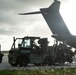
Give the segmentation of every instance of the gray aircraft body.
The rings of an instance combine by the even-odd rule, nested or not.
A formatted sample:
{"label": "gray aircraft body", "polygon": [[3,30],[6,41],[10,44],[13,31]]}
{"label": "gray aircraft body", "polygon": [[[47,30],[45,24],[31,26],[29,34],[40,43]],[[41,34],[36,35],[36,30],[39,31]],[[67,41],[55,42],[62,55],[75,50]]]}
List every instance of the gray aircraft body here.
{"label": "gray aircraft body", "polygon": [[19,15],[25,15],[36,14],[40,14],[41,13],[46,21],[49,27],[53,34],[52,37],[53,37],[60,41],[67,41],[67,44],[75,48],[76,48],[76,36],[73,36],[68,29],[60,14],[59,10],[60,6],[60,1],[54,0],[54,2],[47,8],[43,8],[39,10],[41,11],[27,13],[19,13]]}

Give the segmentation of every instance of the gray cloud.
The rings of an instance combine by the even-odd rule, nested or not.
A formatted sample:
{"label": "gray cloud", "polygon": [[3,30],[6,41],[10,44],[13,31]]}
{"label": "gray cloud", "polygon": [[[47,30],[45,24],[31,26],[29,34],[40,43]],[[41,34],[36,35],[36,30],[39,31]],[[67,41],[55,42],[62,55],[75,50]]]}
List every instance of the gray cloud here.
{"label": "gray cloud", "polygon": [[22,23],[23,24],[25,24],[25,27],[23,28],[27,28],[27,27],[32,25],[33,27],[34,22],[40,21],[42,21],[40,20],[44,18],[40,15],[26,16],[21,16],[17,14],[20,12],[27,12],[32,11],[39,10],[39,8],[45,7],[49,7],[50,5],[53,1],[54,0],[46,0],[48,1],[44,0],[0,0],[0,35],[4,34],[2,35],[7,35],[18,34],[16,33],[21,32],[21,25],[23,27]]}

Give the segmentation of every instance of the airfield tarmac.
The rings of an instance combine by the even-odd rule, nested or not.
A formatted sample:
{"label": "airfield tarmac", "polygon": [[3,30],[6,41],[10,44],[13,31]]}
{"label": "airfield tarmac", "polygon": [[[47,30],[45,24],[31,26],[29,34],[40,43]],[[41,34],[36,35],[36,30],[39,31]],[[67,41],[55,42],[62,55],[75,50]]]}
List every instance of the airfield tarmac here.
{"label": "airfield tarmac", "polygon": [[44,69],[57,68],[76,68],[76,58],[73,58],[74,61],[72,61],[74,62],[70,64],[70,63],[64,65],[60,65],[48,66],[36,66],[32,64],[30,64],[26,67],[18,67],[20,66],[16,67],[12,67],[8,62],[8,54],[4,54],[2,62],[0,65],[0,70],[8,70],[6,69],[13,70],[26,70],[39,69]]}

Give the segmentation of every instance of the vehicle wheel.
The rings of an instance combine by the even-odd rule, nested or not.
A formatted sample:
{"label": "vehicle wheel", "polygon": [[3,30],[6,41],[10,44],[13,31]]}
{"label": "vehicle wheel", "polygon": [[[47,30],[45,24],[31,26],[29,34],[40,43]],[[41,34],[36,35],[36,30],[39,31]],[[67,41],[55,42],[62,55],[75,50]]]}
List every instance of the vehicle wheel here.
{"label": "vehicle wheel", "polygon": [[49,65],[49,66],[53,65],[53,61],[51,57],[49,55],[47,58],[46,56],[44,63],[45,65]]}
{"label": "vehicle wheel", "polygon": [[11,64],[11,66],[15,66],[14,67],[18,65],[19,64]]}
{"label": "vehicle wheel", "polygon": [[35,63],[36,66],[41,66],[41,64],[39,63]]}
{"label": "vehicle wheel", "polygon": [[28,60],[24,57],[20,57],[18,61],[18,63],[20,67],[27,66],[28,62]]}
{"label": "vehicle wheel", "polygon": [[48,66],[52,65],[51,61],[49,60],[50,59],[46,60],[46,62]]}
{"label": "vehicle wheel", "polygon": [[68,61],[70,63],[72,63],[73,59],[69,58]]}

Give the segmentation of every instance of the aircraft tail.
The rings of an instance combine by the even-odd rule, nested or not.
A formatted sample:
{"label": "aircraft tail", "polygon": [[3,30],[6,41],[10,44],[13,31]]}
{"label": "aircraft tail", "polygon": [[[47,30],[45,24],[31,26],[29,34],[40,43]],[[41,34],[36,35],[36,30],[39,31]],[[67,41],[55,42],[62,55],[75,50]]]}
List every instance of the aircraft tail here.
{"label": "aircraft tail", "polygon": [[53,34],[64,35],[70,35],[70,33],[68,29],[61,16],[59,12],[60,5],[60,1],[56,1],[56,0],[52,3],[53,4],[49,6],[51,7],[40,9],[41,11],[34,12],[24,13],[19,13],[19,15],[27,15],[34,14],[38,14],[42,13],[43,16],[47,23]]}
{"label": "aircraft tail", "polygon": [[68,29],[61,16],[59,12],[60,2],[58,1],[57,1],[53,2],[53,3],[49,8],[45,9],[40,9],[43,16],[47,23],[53,34],[66,35],[70,35],[70,33]]}

